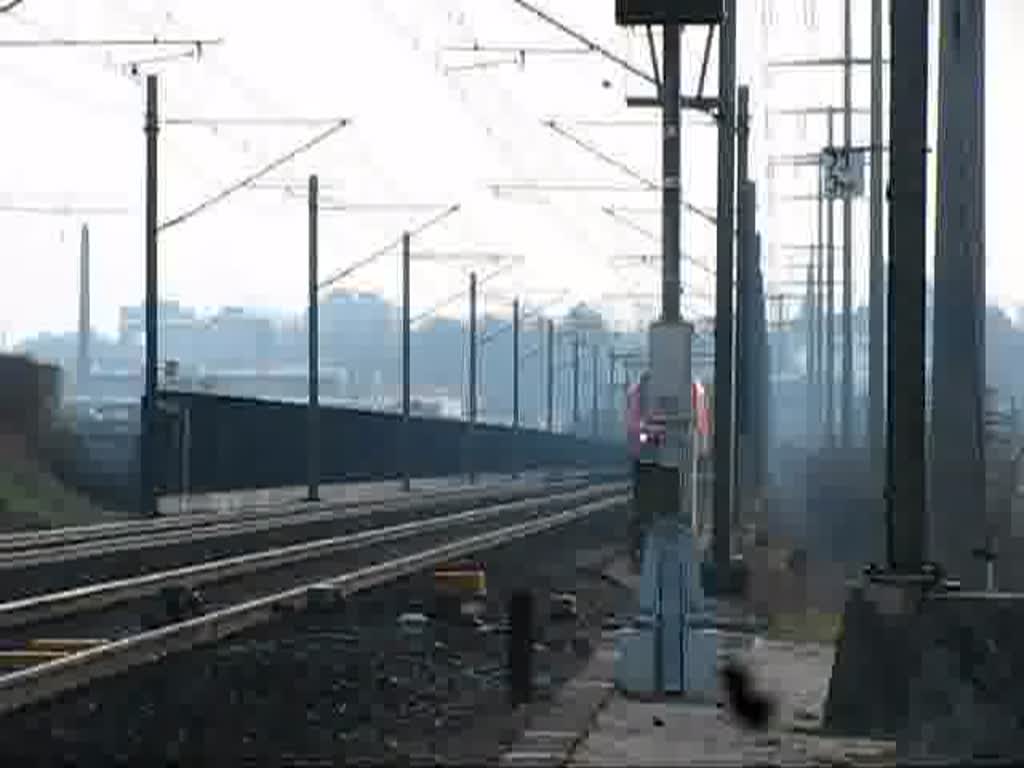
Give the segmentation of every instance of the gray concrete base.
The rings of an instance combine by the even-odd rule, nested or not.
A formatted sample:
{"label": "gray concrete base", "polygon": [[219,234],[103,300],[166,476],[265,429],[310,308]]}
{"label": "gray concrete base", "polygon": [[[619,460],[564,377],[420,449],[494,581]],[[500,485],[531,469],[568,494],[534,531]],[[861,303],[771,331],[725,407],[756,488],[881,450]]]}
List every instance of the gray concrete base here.
{"label": "gray concrete base", "polygon": [[1024,678],[1024,594],[948,592],[921,597],[908,588],[869,584],[853,588],[847,602],[824,713],[824,726],[827,731],[859,736],[895,738],[899,752],[909,757],[937,757],[961,759],[973,757],[1024,758],[1024,689],[1016,682]]}

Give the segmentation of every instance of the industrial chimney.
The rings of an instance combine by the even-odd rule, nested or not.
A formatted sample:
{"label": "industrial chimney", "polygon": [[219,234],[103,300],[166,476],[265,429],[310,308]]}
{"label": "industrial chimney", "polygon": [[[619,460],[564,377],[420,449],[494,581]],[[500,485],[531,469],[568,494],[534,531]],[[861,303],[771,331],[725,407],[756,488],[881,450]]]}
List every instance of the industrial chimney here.
{"label": "industrial chimney", "polygon": [[90,386],[91,361],[90,354],[90,292],[89,235],[88,225],[83,223],[81,231],[80,256],[80,285],[76,390],[80,396],[88,393]]}

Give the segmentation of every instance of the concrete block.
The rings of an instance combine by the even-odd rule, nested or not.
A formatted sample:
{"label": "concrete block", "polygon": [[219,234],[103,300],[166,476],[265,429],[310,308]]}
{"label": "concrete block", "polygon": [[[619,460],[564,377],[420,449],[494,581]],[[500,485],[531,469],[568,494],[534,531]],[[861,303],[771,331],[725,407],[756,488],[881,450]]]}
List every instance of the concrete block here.
{"label": "concrete block", "polygon": [[718,632],[712,629],[700,629],[688,631],[687,653],[685,655],[685,691],[687,695],[699,698],[715,698],[719,692],[718,663]]}
{"label": "concrete block", "polygon": [[920,646],[913,637],[918,620],[916,614],[909,612],[902,615],[889,613],[887,604],[883,601],[884,609],[872,599],[873,595],[859,584],[852,589],[846,603],[824,711],[824,728],[833,733],[870,737],[889,738],[907,725],[907,691],[910,679],[916,674],[917,659],[915,651]]}
{"label": "concrete block", "polygon": [[1024,677],[1024,594],[950,593],[926,601],[922,615],[923,635],[927,639],[921,650],[921,673],[910,680],[908,692],[909,717],[907,727],[898,735],[897,742],[910,756],[926,757],[938,755],[964,760],[974,757],[1019,758],[1024,755],[1024,692],[1018,684]]}
{"label": "concrete block", "polygon": [[655,644],[653,623],[649,620],[638,620],[633,627],[621,630],[617,634],[615,668],[614,674],[616,686],[626,695],[652,695],[655,691],[655,679],[654,668]]}
{"label": "concrete block", "polygon": [[851,591],[846,607],[824,714],[825,730],[853,736],[894,738],[901,753],[914,757],[938,757],[961,760],[976,757],[1010,758],[1024,756],[1024,690],[1014,683],[1024,677],[1024,596],[1017,594],[967,593],[948,592],[915,599],[893,588],[857,588]]}

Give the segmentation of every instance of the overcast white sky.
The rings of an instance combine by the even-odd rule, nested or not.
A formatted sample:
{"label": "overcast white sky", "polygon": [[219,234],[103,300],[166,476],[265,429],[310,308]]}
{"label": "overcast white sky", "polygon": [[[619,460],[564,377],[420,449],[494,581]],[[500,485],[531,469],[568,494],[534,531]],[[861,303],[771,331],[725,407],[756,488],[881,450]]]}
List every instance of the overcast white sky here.
{"label": "overcast white sky", "polygon": [[[414,251],[496,253],[522,256],[525,261],[487,285],[484,305],[496,311],[515,293],[541,304],[554,292],[570,288],[568,300],[613,301],[622,318],[636,311],[632,296],[656,306],[656,271],[609,266],[610,256],[659,252],[658,192],[612,190],[584,193],[546,191],[490,192],[490,182],[572,183],[640,188],[629,176],[597,160],[541,124],[547,117],[654,181],[660,178],[658,112],[625,109],[625,94],[647,94],[644,84],[596,55],[528,55],[522,68],[506,53],[459,54],[444,48],[469,44],[574,48],[579,45],[508,0],[291,0],[287,3],[193,0],[26,0],[16,12],[0,17],[0,39],[72,37],[176,36],[224,38],[224,45],[204,50],[202,59],[141,64],[141,70],[161,75],[161,110],[164,117],[352,117],[352,125],[269,178],[302,186],[309,172],[321,175],[324,196],[339,202],[462,205],[460,212],[414,240]],[[142,199],[144,164],[142,80],[126,74],[126,62],[168,54],[170,50],[0,49],[0,126],[0,206],[110,206],[127,211],[117,215],[33,216],[0,211],[0,332],[9,344],[36,332],[71,330],[76,325],[78,229],[88,219],[93,243],[93,324],[104,333],[115,331],[118,307],[140,301],[143,282]],[[306,278],[305,203],[279,190],[245,191],[161,236],[161,296],[211,310],[228,304],[293,310],[304,305]],[[1014,139],[1020,128],[1019,82],[1024,66],[1018,42],[1024,32],[1024,1],[988,0],[988,158],[987,235],[990,295],[1004,304],[1024,304],[1024,289],[1012,225],[1021,166]],[[763,65],[769,57],[837,53],[840,0],[741,0],[741,78],[752,83],[756,106],[804,106],[839,96],[837,78],[807,76],[765,83]],[[169,218],[308,138],[320,127],[166,127],[161,134],[160,219]],[[321,227],[322,274],[360,259],[433,214],[430,210],[324,212]],[[612,0],[535,0],[543,8],[648,70],[647,43],[614,27]],[[710,210],[715,202],[715,132],[703,117],[689,114],[683,142],[685,198]],[[419,262],[413,270],[414,314],[465,284],[466,265]],[[397,296],[400,275],[396,251],[346,281],[346,286]],[[811,238],[807,212],[775,204],[765,239]],[[764,137],[762,119],[756,143],[762,156],[782,143],[804,152],[819,140],[815,128],[792,125]],[[696,261],[713,264],[714,230],[696,218],[685,217],[683,247]],[[684,263],[688,314],[709,315],[710,273]],[[684,35],[684,84],[692,92],[699,71],[703,32]],[[856,55],[867,55],[869,0],[854,0]],[[601,212],[605,206],[628,208],[633,228]],[[772,277],[782,280],[784,254],[769,252]],[[794,176],[789,187],[761,191],[767,215],[770,198],[804,182]],[[484,61],[503,64],[475,70],[445,71],[449,67]],[[867,101],[866,70],[856,83],[855,99]],[[867,240],[864,211],[858,216],[858,247]],[[715,92],[717,58],[712,56],[707,92]],[[804,9],[818,6],[817,28]]]}

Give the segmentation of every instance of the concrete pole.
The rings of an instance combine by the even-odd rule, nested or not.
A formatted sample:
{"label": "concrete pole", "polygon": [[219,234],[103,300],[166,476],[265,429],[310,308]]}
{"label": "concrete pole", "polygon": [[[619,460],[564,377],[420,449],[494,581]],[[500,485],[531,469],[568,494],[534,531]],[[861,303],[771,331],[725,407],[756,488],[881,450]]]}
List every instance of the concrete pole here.
{"label": "concrete pole", "polygon": [[411,412],[411,253],[410,234],[403,231],[402,238],[402,402],[402,437],[403,473],[402,488],[407,492],[410,488],[410,462],[411,450],[409,421]]}
{"label": "concrete pole", "polygon": [[[852,284],[852,196],[846,191],[843,196],[843,295],[843,342],[841,420],[841,436],[843,448],[849,449],[853,443],[852,427],[853,391],[853,361]],[[852,152],[852,41],[851,0],[844,0],[844,111],[843,115],[844,131],[844,146],[847,156]]]}
{"label": "concrete pole", "polygon": [[596,344],[592,348],[592,429],[591,431],[592,437],[597,438],[599,433],[599,399],[598,395],[599,389],[599,350]]}
{"label": "concrete pole", "polygon": [[986,503],[985,470],[985,378],[984,111],[984,3],[956,0],[941,0],[937,170],[937,210],[934,280],[934,317],[931,420],[932,428],[931,515],[932,555],[971,589],[985,586],[984,564],[971,556],[972,549],[983,544]]}
{"label": "concrete pole", "polygon": [[718,573],[724,573],[729,566],[733,499],[733,454],[734,412],[733,408],[734,352],[734,307],[733,300],[735,203],[735,147],[736,111],[734,94],[736,89],[736,0],[724,0],[724,19],[719,29],[720,49],[719,88],[717,232],[714,399],[714,463],[713,560]]}
{"label": "concrete pole", "polygon": [[[835,448],[835,388],[836,384],[835,367],[835,260],[834,235],[834,201],[830,198],[826,199],[827,212],[826,246],[827,252],[826,283],[826,308],[825,312],[826,332],[826,390],[825,394],[826,406],[826,444],[831,448]],[[834,143],[834,109],[830,107],[828,111],[828,131],[827,146],[832,147]]]}
{"label": "concrete pole", "polygon": [[316,175],[310,175],[308,183],[308,392],[307,429],[307,474],[308,486],[307,501],[319,501],[320,460],[319,357],[318,288],[318,179]]}
{"label": "concrete pole", "polygon": [[158,515],[155,482],[156,438],[156,398],[158,383],[158,295],[157,245],[158,229],[158,137],[159,129],[157,76],[149,74],[146,78],[146,107],[144,128],[146,137],[145,238],[145,351],[144,396],[142,411],[141,448],[141,481],[142,485],[141,504],[143,514]]}
{"label": "concrete pole", "polygon": [[81,230],[80,248],[79,293],[79,316],[78,329],[76,387],[79,397],[88,394],[90,387],[91,361],[90,349],[91,323],[90,298],[90,246],[89,229],[87,224],[83,224]]}
{"label": "concrete pole", "polygon": [[918,573],[925,558],[926,521],[925,514],[924,336],[925,320],[926,196],[928,45],[928,0],[899,0],[891,4],[891,206],[889,223],[892,233],[890,294],[892,357],[890,405],[892,422],[889,492],[893,528],[891,565],[895,571]]}
{"label": "concrete pole", "polygon": [[883,483],[884,451],[884,285],[882,220],[883,216],[883,203],[882,56],[882,37],[883,27],[882,0],[871,0],[871,154],[869,312],[869,399],[867,431],[873,479],[880,491]]}

